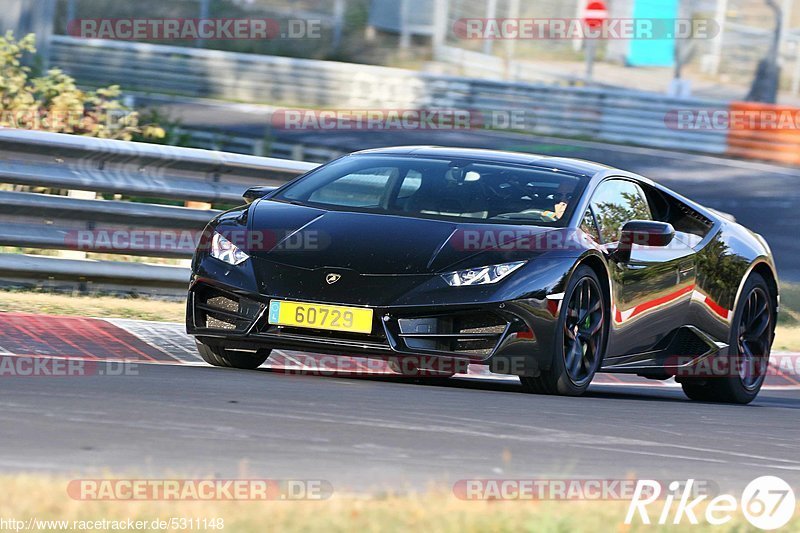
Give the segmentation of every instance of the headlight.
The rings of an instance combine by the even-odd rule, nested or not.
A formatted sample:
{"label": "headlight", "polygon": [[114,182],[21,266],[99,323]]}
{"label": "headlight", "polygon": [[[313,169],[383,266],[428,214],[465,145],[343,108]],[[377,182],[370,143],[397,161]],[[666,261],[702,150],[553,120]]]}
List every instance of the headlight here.
{"label": "headlight", "polygon": [[481,267],[443,274],[442,277],[452,286],[480,285],[496,283],[510,274],[525,264],[525,261],[520,261],[508,263]]}
{"label": "headlight", "polygon": [[220,234],[215,232],[212,237],[211,256],[222,261],[232,265],[238,265],[247,260],[249,256]]}

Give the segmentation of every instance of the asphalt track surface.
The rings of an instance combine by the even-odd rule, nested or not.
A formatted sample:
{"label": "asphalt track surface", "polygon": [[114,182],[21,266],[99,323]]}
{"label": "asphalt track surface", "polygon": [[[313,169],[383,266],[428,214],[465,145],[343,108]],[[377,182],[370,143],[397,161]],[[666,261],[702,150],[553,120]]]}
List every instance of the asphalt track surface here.
{"label": "asphalt track surface", "polygon": [[[469,376],[445,380],[412,381],[388,376],[347,377],[261,368],[257,371],[221,369],[159,357],[132,341],[121,345],[108,330],[90,330],[102,352],[101,359],[125,358],[136,350],[142,363],[127,375],[95,375],[76,377],[0,377],[0,471],[56,472],[71,475],[118,473],[155,477],[164,475],[325,479],[338,491],[422,489],[472,478],[568,478],[618,479],[633,477],[666,480],[702,479],[738,493],[753,478],[771,473],[800,488],[800,391],[795,387],[765,389],[751,406],[735,406],[689,402],[679,388],[644,382],[622,383],[602,379],[582,398],[525,395],[517,382]],[[428,144],[495,148],[590,159],[647,175],[704,204],[733,214],[741,222],[764,235],[773,247],[782,279],[800,280],[800,258],[795,241],[800,169],[664,151],[492,132],[271,132],[272,138],[347,151],[387,145]],[[262,137],[270,115],[255,106],[224,107],[209,103],[193,102],[169,105],[171,114],[190,127],[221,127],[235,133]],[[0,360],[26,355],[40,357],[80,357],[84,342],[49,343],[46,350],[8,350],[7,320],[0,322]],[[147,345],[185,350],[184,341],[154,325]],[[81,328],[65,327],[60,333],[67,337]]]}
{"label": "asphalt track surface", "polygon": [[800,203],[800,168],[705,155],[689,154],[665,150],[525,135],[508,132],[471,130],[467,131],[287,131],[271,127],[271,108],[264,106],[224,104],[206,100],[177,101],[152,98],[143,102],[160,107],[170,116],[181,120],[184,126],[205,129],[220,129],[237,135],[261,138],[267,137],[283,142],[300,143],[313,147],[325,147],[344,152],[387,146],[423,144],[499,149],[592,160],[649,177],[702,204],[732,214],[741,223],[766,237],[776,258],[781,279],[800,282],[800,258],[797,241],[797,207]]}
{"label": "asphalt track surface", "polygon": [[[187,339],[168,335],[165,326],[147,326],[149,338],[139,331],[141,344],[122,333],[91,343],[77,336],[81,330],[97,339],[113,332],[102,321],[60,322],[56,319],[19,316],[0,322],[1,361],[27,355],[47,358],[63,356],[95,361],[126,356],[137,361],[125,372],[97,370],[82,376],[0,376],[0,471],[58,473],[75,476],[121,474],[145,477],[205,476],[327,480],[340,492],[360,492],[447,487],[462,479],[603,479],[650,478],[660,480],[700,479],[738,494],[751,479],[774,474],[800,487],[800,458],[797,453],[800,436],[800,387],[769,388],[749,407],[689,402],[678,388],[645,382],[596,384],[581,399],[524,394],[517,382],[468,376],[446,380],[413,380],[384,376],[343,377],[263,368],[255,371],[214,368],[188,361]],[[158,356],[153,341],[159,334],[174,355],[185,349],[186,357]]]}

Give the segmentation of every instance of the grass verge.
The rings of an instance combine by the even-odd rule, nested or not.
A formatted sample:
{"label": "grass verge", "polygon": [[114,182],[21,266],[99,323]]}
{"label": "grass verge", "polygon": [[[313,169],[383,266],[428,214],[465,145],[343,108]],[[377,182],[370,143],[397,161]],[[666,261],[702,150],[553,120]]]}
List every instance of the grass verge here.
{"label": "grass verge", "polygon": [[[704,511],[700,505],[696,509],[700,525],[690,525],[684,516],[681,526],[643,525],[636,519],[632,525],[624,525],[628,501],[463,501],[444,491],[399,496],[365,497],[334,495],[331,499],[320,501],[277,501],[255,502],[207,501],[82,501],[70,499],[65,488],[70,480],[28,475],[4,475],[0,479],[5,495],[0,501],[0,516],[25,521],[30,519],[67,521],[74,528],[74,522],[121,521],[141,521],[147,525],[142,531],[158,531],[151,524],[155,520],[185,519],[202,526],[212,522],[223,527],[193,527],[200,531],[260,532],[264,531],[389,532],[397,531],[460,532],[586,532],[605,531],[632,532],[689,531],[698,532],[713,531],[717,533],[756,531],[737,510],[732,513],[732,520],[720,527],[704,523]],[[653,521],[657,521],[664,502],[655,502],[649,510]],[[800,516],[796,516],[784,530],[800,531]],[[52,526],[41,530],[55,530],[60,528]],[[673,503],[671,516],[676,511]]]}
{"label": "grass verge", "polygon": [[185,318],[185,303],[142,298],[126,298],[107,296],[74,296],[62,294],[22,291],[1,291],[0,296],[0,312],[20,312],[25,313],[112,318],[124,318],[166,322],[183,322]]}

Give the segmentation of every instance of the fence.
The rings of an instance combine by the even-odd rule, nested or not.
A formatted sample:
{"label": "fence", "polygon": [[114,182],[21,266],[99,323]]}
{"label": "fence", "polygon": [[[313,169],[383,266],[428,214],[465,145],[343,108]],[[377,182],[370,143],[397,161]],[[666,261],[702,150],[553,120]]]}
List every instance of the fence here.
{"label": "fence", "polygon": [[725,153],[726,131],[692,131],[671,129],[665,123],[665,116],[677,109],[726,109],[726,102],[678,99],[656,94],[606,88],[574,87],[453,77],[393,68],[184,48],[180,47],[55,36],[52,43],[53,63],[73,75],[82,83],[92,85],[108,84],[111,79],[128,90],[289,106],[347,109],[393,108],[406,109],[464,109],[483,112],[502,111],[521,111],[527,114],[524,130],[532,133],[590,137],[594,139],[675,149],[688,149],[710,153]]}
{"label": "fence", "polygon": [[[0,130],[0,183],[116,195],[240,205],[243,191],[253,185],[276,186],[315,167],[312,163],[182,148],[19,130]],[[194,243],[190,237],[197,234],[218,211],[117,200],[100,200],[30,192],[0,191],[0,246],[34,249],[71,250],[73,255],[88,252],[157,258],[191,258]],[[186,287],[189,274],[187,267],[130,261],[96,260],[0,253],[0,276],[3,280],[26,284],[44,280],[60,280],[113,287],[137,287],[175,290]],[[109,240],[122,233],[127,236],[123,246],[111,245]]]}

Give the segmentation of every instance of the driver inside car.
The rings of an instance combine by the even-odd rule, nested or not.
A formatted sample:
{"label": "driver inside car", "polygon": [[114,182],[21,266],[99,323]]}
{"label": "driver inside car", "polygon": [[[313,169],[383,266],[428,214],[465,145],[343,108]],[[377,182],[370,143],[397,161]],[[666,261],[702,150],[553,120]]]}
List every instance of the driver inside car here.
{"label": "driver inside car", "polygon": [[542,212],[542,217],[550,219],[554,221],[560,219],[564,214],[568,206],[568,202],[570,199],[574,188],[570,182],[562,182],[559,186],[558,191],[553,194],[554,205],[552,210],[547,210]]}

